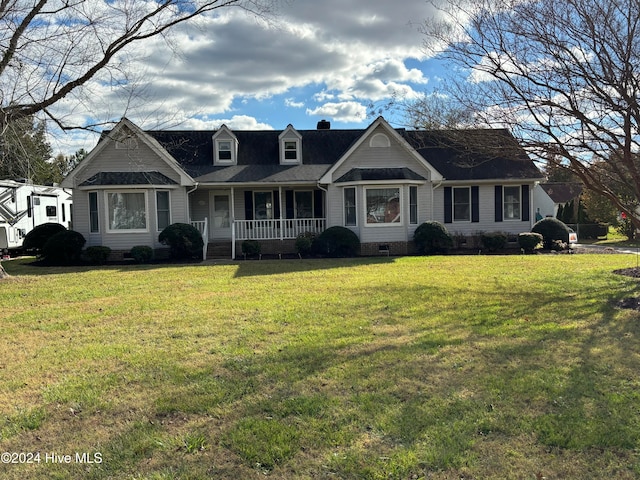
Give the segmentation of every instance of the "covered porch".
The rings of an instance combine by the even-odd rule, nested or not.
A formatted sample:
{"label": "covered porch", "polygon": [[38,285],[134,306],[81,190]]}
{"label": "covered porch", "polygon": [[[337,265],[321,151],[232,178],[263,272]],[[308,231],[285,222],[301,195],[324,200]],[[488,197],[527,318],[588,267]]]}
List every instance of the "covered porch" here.
{"label": "covered porch", "polygon": [[327,228],[326,211],[326,191],[310,185],[267,187],[259,185],[250,187],[208,188],[202,187],[190,194],[189,203],[192,224],[202,232],[205,243],[221,244],[228,242],[231,246],[231,257],[236,258],[237,243],[246,240],[264,241],[270,244],[279,241],[295,240],[300,234],[309,233],[319,234]]}

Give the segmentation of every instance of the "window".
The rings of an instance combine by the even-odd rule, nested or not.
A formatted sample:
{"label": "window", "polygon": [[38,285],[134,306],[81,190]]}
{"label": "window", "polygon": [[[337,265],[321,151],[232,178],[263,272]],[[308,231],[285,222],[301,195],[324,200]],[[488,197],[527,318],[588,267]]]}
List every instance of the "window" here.
{"label": "window", "polygon": [[409,186],[409,206],[410,224],[418,224],[418,217],[417,194],[417,190],[418,190],[416,186]]}
{"label": "window", "polygon": [[230,164],[233,160],[232,149],[232,145],[231,141],[223,140],[219,140],[221,141],[217,141],[217,149],[218,161],[226,163],[229,162]]}
{"label": "window", "polygon": [[400,188],[369,188],[365,190],[366,194],[366,221],[367,225],[381,225],[393,223],[401,223],[401,213],[400,192]]}
{"label": "window", "polygon": [[157,191],[156,194],[156,202],[157,224],[157,230],[161,232],[165,228],[170,225],[170,199],[168,191]]}
{"label": "window", "polygon": [[290,161],[297,161],[298,157],[297,150],[297,141],[284,141],[284,159]]}
{"label": "window", "polygon": [[98,203],[98,192],[89,192],[89,212],[90,232],[95,233],[99,232],[99,226]]}
{"label": "window", "polygon": [[57,210],[56,206],[46,206],[45,208],[45,212],[47,217],[56,217],[57,215]]}
{"label": "window", "polygon": [[344,222],[345,226],[357,226],[356,205],[356,189],[352,187],[344,189]]}
{"label": "window", "polygon": [[145,192],[106,192],[107,202],[108,230],[112,232],[117,232],[124,231],[128,232],[137,231],[147,231],[146,198]]}
{"label": "window", "polygon": [[503,210],[504,220],[520,220],[521,216],[521,200],[520,196],[521,190],[520,186],[505,186],[503,190]]}
{"label": "window", "polygon": [[273,208],[272,191],[258,192],[254,192],[254,208],[255,212],[254,217],[255,220],[264,220],[273,219]]}
{"label": "window", "polygon": [[313,202],[313,191],[294,191],[295,207],[295,218],[313,218],[314,207]]}
{"label": "window", "polygon": [[462,222],[463,221],[467,222],[471,220],[471,202],[470,187],[453,187],[453,220]]}

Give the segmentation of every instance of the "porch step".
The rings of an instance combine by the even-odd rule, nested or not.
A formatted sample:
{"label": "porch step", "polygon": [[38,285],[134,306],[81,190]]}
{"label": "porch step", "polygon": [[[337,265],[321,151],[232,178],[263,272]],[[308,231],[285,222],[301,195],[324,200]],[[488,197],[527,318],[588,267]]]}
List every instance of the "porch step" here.
{"label": "porch step", "polygon": [[231,241],[226,242],[210,242],[207,247],[207,259],[217,259],[221,258],[230,259],[232,254],[232,250]]}

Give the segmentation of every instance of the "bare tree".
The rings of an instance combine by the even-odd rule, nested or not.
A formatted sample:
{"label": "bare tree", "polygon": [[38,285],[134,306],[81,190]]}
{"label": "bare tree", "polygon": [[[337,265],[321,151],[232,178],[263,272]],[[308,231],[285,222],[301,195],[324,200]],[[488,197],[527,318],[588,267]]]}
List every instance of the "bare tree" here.
{"label": "bare tree", "polygon": [[268,15],[277,0],[10,0],[0,0],[0,134],[9,125],[22,118],[36,115],[53,121],[62,129],[79,128],[87,125],[75,125],[56,115],[52,107],[72,94],[76,94],[100,74],[117,84],[127,74],[126,55],[142,43],[154,37],[166,35],[172,27],[192,20],[214,10],[233,7],[247,10],[262,18]]}
{"label": "bare tree", "polygon": [[[436,4],[440,15],[424,23],[425,48],[451,62],[451,67],[469,74],[464,78],[450,79],[447,93],[467,109],[475,113],[477,121],[490,126],[500,125],[510,128],[530,153],[541,159],[556,158],[566,165],[593,191],[608,198],[640,228],[640,164],[637,153],[640,149],[640,108],[638,104],[640,83],[640,0],[565,0],[561,2],[529,0],[442,0]],[[630,197],[617,194],[621,188],[634,193]]]}

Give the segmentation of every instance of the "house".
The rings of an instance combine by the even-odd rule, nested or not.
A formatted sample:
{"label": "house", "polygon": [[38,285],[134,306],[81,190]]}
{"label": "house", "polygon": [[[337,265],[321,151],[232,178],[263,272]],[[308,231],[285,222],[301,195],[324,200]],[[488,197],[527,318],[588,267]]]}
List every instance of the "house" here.
{"label": "house", "polygon": [[541,218],[548,217],[557,217],[559,207],[563,206],[580,197],[582,193],[583,189],[582,185],[578,183],[556,182],[545,182],[537,185],[534,191],[534,200],[536,204],[536,213]]}
{"label": "house", "polygon": [[321,120],[316,130],[297,130],[291,125],[281,131],[234,131],[223,125],[216,131],[144,131],[125,118],[104,135],[87,157],[67,176],[62,185],[74,189],[74,228],[85,236],[88,245],[110,246],[114,255],[125,255],[135,245],[147,245],[159,250],[158,233],[170,223],[193,223],[207,239],[210,253],[235,257],[243,240],[259,240],[263,253],[295,253],[295,237],[304,232],[320,232],[336,224],[354,230],[361,242],[361,255],[375,255],[384,249],[393,254],[412,253],[414,230],[423,222],[433,220],[444,223],[452,234],[471,235],[481,231],[500,231],[513,235],[530,230],[534,220],[533,187],[543,176],[507,130],[471,130],[448,132],[409,131],[393,128],[380,116],[365,129],[338,130]]}

